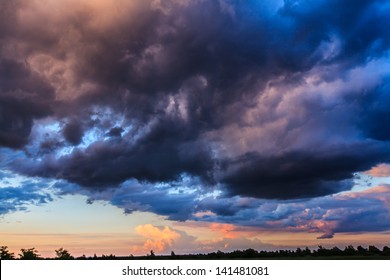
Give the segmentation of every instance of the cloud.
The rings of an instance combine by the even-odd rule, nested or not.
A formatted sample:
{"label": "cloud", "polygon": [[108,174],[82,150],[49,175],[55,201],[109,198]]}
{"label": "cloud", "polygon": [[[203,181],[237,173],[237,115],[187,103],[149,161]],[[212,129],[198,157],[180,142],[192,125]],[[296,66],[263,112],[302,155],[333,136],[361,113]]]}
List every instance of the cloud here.
{"label": "cloud", "polygon": [[17,148],[21,148],[27,144],[29,140],[29,136],[32,128],[34,119],[42,118],[51,114],[51,108],[53,100],[53,90],[49,84],[39,75],[30,69],[24,64],[11,59],[0,58],[0,145],[4,147]]}
{"label": "cloud", "polygon": [[[137,145],[133,145],[124,140],[120,140],[97,141],[89,146],[85,150],[77,149],[70,154],[58,158],[54,158],[50,156],[44,157],[41,163],[32,161],[24,163],[20,162],[14,168],[26,174],[36,176],[61,178],[84,186],[98,188],[110,187],[121,183],[132,178],[136,178],[141,181],[146,181],[155,183],[162,182],[171,182],[179,179],[181,175],[185,173],[201,176],[207,183],[208,179],[208,171],[212,168],[212,164],[206,151],[201,146],[197,147],[196,143],[191,144],[187,143],[178,144],[177,139],[169,134],[164,135],[167,131],[162,127],[163,131],[154,133],[162,133],[161,139],[159,135],[150,135],[140,140]],[[164,144],[159,141],[166,137],[167,138]]]}
{"label": "cloud", "polygon": [[113,129],[112,127],[108,133],[109,136],[114,137],[120,137],[124,131],[123,128],[119,127],[113,127]]}
{"label": "cloud", "polygon": [[390,166],[387,164],[380,164],[376,166],[375,166],[369,170],[365,172],[364,173],[371,176],[376,177],[390,177]]}
{"label": "cloud", "polygon": [[203,227],[222,238],[232,239],[241,238],[253,239],[259,232],[289,232],[296,233],[305,232],[318,234],[318,239],[329,238],[339,233],[362,232],[382,232],[390,229],[390,194],[388,185],[366,188],[360,191],[349,191],[338,194],[308,199],[290,200],[269,200],[238,196],[230,197],[221,192],[206,193],[198,182],[191,182],[188,178],[176,183],[175,189],[168,185],[161,185],[157,188],[152,184],[144,184],[137,182],[128,182],[120,187],[98,192],[87,190],[76,185],[72,186],[66,183],[56,187],[60,190],[67,190],[61,195],[78,193],[89,196],[92,202],[96,200],[103,200],[123,209],[125,213],[129,214],[135,211],[152,212],[172,220],[181,221],[190,227],[193,222],[196,228]]}
{"label": "cloud", "polygon": [[139,246],[133,246],[132,251],[137,252],[141,251],[146,252],[154,251],[156,253],[161,253],[166,251],[173,247],[175,240],[179,239],[182,236],[178,232],[166,226],[162,228],[156,227],[150,224],[141,225],[136,227],[136,233],[147,239],[141,249]]}
{"label": "cloud", "polygon": [[82,188],[75,184],[70,184],[64,181],[55,184],[54,187],[61,195],[72,194],[82,194],[88,196],[91,202],[98,200],[104,200],[109,201],[113,205],[123,209],[126,215],[136,211],[150,211],[166,217],[172,220],[183,221],[190,219],[193,212],[195,211],[199,194],[203,193],[199,184],[196,180],[192,181],[184,177],[182,181],[174,182],[167,184],[161,184],[157,187],[153,184],[142,183],[133,180],[126,182],[119,187],[115,187],[98,191]]}
{"label": "cloud", "polygon": [[334,233],[324,233],[324,234],[316,238],[319,239],[332,239],[334,237]]}
{"label": "cloud", "polygon": [[[197,237],[190,235],[185,231],[166,226],[162,227],[156,226],[149,224],[140,225],[136,227],[136,233],[143,237],[143,245],[133,245],[131,249],[132,253],[138,255],[149,254],[152,249],[155,253],[168,254],[172,251],[178,254],[187,253],[189,249],[192,253],[207,253],[214,252],[218,250],[222,250],[228,252],[245,248],[251,248],[264,250],[276,248],[272,245],[264,243],[256,237],[257,233],[251,232],[247,229],[243,227],[237,228],[231,225],[225,224],[204,223],[200,222],[191,223],[185,223],[185,230],[191,230],[191,227],[201,228],[201,230],[207,236],[210,230],[216,237]],[[177,223],[178,228],[181,223]],[[233,235],[232,229],[235,231]]]}
{"label": "cloud", "polygon": [[237,233],[234,233],[234,232],[236,228],[234,225],[228,224],[213,223],[210,225],[210,229],[213,231],[220,232],[224,237],[225,238],[233,238],[237,237]]}
{"label": "cloud", "polygon": [[80,123],[73,121],[71,122],[70,122],[64,127],[63,132],[64,137],[69,143],[73,145],[77,145],[81,143],[83,135],[83,129]]}
{"label": "cloud", "polygon": [[[383,1],[262,1],[262,5],[255,1],[114,1],[68,0],[59,2],[35,1],[0,2],[0,146],[13,149],[14,156],[8,155],[1,159],[2,168],[28,176],[57,180],[57,187],[65,193],[70,191],[88,194],[89,198],[107,200],[129,213],[136,210],[151,211],[175,220],[190,219],[312,231],[328,234],[360,228],[380,230],[387,227],[387,219],[379,214],[384,204],[358,212],[353,199],[345,199],[350,208],[340,206],[336,194],[350,190],[354,183],[354,175],[390,161],[389,130],[389,31],[389,6]],[[379,200],[377,196],[361,199],[367,208]],[[380,217],[384,223],[369,223],[374,217]],[[351,221],[360,216],[367,226]]]}
{"label": "cloud", "polygon": [[[209,198],[199,201],[197,207],[203,211],[211,211],[214,215],[196,216],[193,219],[215,223],[214,229],[230,235],[240,231],[239,226],[253,227],[253,231],[277,231],[319,233],[319,239],[332,238],[336,233],[367,232],[382,232],[390,229],[389,187],[385,184],[358,191],[352,191],[310,199],[283,201],[258,199],[237,197],[213,199]],[[223,209],[229,201],[230,213],[218,211],[219,207]]]}
{"label": "cloud", "polygon": [[28,210],[28,205],[40,205],[45,204],[51,201],[53,195],[50,191],[47,182],[40,182],[35,180],[22,177],[16,175],[8,172],[2,172],[0,175],[0,216],[13,212],[18,211],[24,211]]}
{"label": "cloud", "polygon": [[333,145],[332,149],[323,149],[314,154],[305,152],[291,152],[275,156],[265,157],[261,156],[257,153],[248,154],[234,162],[228,164],[231,170],[223,180],[230,187],[229,190],[236,195],[240,195],[251,196],[261,198],[275,198],[279,199],[300,198],[319,196],[335,193],[350,189],[352,184],[351,180],[353,176],[353,171],[363,171],[374,163],[381,160],[383,149],[373,144],[363,143],[365,144],[356,144],[355,149],[352,144],[347,148],[343,145],[337,146]]}

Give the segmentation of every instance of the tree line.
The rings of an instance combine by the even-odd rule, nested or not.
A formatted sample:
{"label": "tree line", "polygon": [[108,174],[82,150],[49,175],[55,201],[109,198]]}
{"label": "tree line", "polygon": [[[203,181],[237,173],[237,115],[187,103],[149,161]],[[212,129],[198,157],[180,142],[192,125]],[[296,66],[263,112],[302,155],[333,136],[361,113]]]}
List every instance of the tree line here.
{"label": "tree line", "polygon": [[[7,246],[0,246],[0,259],[5,260],[19,259],[24,260],[30,260],[43,259],[40,255],[38,251],[34,248],[25,249],[25,248],[20,249],[21,253],[18,254],[18,259],[17,256],[16,258],[14,253],[9,251]],[[74,258],[69,252],[69,251],[62,248],[55,250],[56,255],[55,259],[74,259]]]}
{"label": "tree line", "polygon": [[303,249],[299,248],[293,250],[258,251],[254,249],[238,250],[230,252],[224,252],[220,251],[203,254],[195,254],[177,255],[172,251],[170,255],[156,255],[153,250],[145,256],[123,256],[107,255],[97,256],[96,254],[88,257],[84,255],[79,257],[73,257],[68,250],[61,248],[55,251],[55,258],[43,258],[35,248],[30,248],[28,249],[22,248],[17,256],[12,252],[10,252],[7,246],[0,246],[0,260],[7,260],[17,259],[24,260],[51,259],[69,260],[76,259],[134,259],[252,259],[264,259],[283,258],[287,259],[300,258],[355,258],[383,258],[390,259],[390,249],[388,246],[384,246],[382,250],[372,245],[367,248],[360,246],[355,247],[350,245],[342,249],[335,247],[328,249],[321,246],[312,250],[307,247]]}

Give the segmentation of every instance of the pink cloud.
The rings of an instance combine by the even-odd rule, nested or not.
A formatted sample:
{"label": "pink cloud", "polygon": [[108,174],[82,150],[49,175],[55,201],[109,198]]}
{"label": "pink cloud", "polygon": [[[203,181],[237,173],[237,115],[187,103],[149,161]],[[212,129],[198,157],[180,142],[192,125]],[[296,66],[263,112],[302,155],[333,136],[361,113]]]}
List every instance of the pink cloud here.
{"label": "pink cloud", "polygon": [[136,227],[136,233],[146,238],[146,240],[143,245],[134,245],[131,250],[136,254],[141,254],[146,252],[150,252],[152,250],[157,253],[161,253],[173,246],[175,240],[179,239],[181,236],[178,232],[169,227],[166,226],[162,228],[154,226],[150,224],[141,225]]}
{"label": "pink cloud", "polygon": [[217,232],[222,236],[225,238],[235,238],[238,236],[238,232],[235,231],[236,229],[235,225],[229,224],[213,223],[211,224],[210,225],[210,229],[215,232]]}
{"label": "pink cloud", "polygon": [[371,176],[376,177],[390,177],[390,165],[388,164],[380,164],[376,166],[365,172],[364,173]]}

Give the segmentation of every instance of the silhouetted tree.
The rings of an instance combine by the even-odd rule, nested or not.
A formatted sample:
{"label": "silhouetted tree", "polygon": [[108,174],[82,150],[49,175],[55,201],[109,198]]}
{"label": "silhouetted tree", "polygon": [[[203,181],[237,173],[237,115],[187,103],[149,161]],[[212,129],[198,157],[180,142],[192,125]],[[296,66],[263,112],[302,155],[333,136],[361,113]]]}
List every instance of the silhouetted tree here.
{"label": "silhouetted tree", "polygon": [[386,256],[390,256],[390,248],[388,246],[384,246],[383,251],[382,249],[382,254]]}
{"label": "silhouetted tree", "polygon": [[245,258],[252,258],[256,257],[258,252],[255,250],[251,248],[248,248],[250,249],[246,249],[243,253],[245,254],[243,254]]}
{"label": "silhouetted tree", "polygon": [[295,252],[296,256],[303,256],[303,252],[301,248],[297,248]]}
{"label": "silhouetted tree", "polygon": [[368,249],[368,251],[371,255],[372,254],[376,255],[381,253],[380,249],[377,248],[377,247],[370,245]]}
{"label": "silhouetted tree", "polygon": [[83,254],[83,255],[77,258],[78,259],[82,259],[86,260],[87,258],[85,254]]}
{"label": "silhouetted tree", "polygon": [[101,259],[111,260],[116,259],[116,256],[112,254],[108,255],[105,255],[103,253]]}
{"label": "silhouetted tree", "polygon": [[307,247],[305,247],[304,251],[303,249],[303,254],[306,256],[310,256],[312,254],[311,250]]}
{"label": "silhouetted tree", "polygon": [[319,256],[326,256],[327,254],[327,249],[326,249],[322,246],[321,245],[319,246],[318,247],[317,251],[314,251],[313,254]]}
{"label": "silhouetted tree", "polygon": [[73,259],[75,258],[72,256],[71,255],[68,251],[62,248],[61,248],[57,250],[55,250],[56,255],[56,259],[68,260]]}
{"label": "silhouetted tree", "polygon": [[6,246],[1,246],[0,249],[0,259],[3,260],[7,260],[14,259],[14,253],[9,252],[8,247]]}
{"label": "silhouetted tree", "polygon": [[[332,257],[354,259],[358,257],[371,258],[382,258],[387,259],[390,255],[390,249],[388,246],[384,246],[382,251],[373,245],[369,246],[367,249],[361,246],[357,246],[356,250],[351,244],[342,250],[337,247],[329,249],[319,246],[317,250],[312,251],[307,247],[304,249],[298,248],[294,250],[257,251],[253,249],[237,250],[230,252],[217,251],[206,254],[202,254],[176,255],[172,250],[170,257],[166,255],[156,256],[154,251],[152,250],[145,256],[122,256],[116,257],[114,254],[97,256],[96,254],[88,257],[84,255],[76,259],[162,259],[223,259],[276,258],[300,258],[304,257],[315,258],[327,258]],[[29,249],[20,249],[21,253],[19,255],[20,259],[27,260],[42,259],[35,248],[31,248]],[[55,259],[75,259],[68,251],[62,248],[55,250],[56,255]],[[13,253],[10,253],[7,246],[0,246],[0,258],[5,260],[15,258]]]}
{"label": "silhouetted tree", "polygon": [[336,246],[334,247],[330,250],[329,255],[335,256],[339,256],[343,254],[342,250],[340,249]]}
{"label": "silhouetted tree", "polygon": [[357,247],[357,251],[359,255],[366,255],[368,250],[363,247],[360,245]]}
{"label": "silhouetted tree", "polygon": [[37,250],[35,248],[31,248],[29,249],[21,249],[21,254],[19,254],[20,259],[25,260],[32,260],[39,259],[40,257]]}
{"label": "silhouetted tree", "polygon": [[347,246],[346,246],[344,250],[344,254],[349,256],[354,255],[356,255],[356,251],[354,247],[351,245]]}

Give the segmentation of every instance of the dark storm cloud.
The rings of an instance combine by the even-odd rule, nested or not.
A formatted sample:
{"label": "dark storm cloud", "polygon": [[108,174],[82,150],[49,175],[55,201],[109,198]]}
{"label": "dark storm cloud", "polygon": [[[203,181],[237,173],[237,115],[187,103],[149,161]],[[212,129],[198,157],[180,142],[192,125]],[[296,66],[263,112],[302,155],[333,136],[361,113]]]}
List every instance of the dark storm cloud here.
{"label": "dark storm cloud", "polygon": [[248,154],[227,165],[238,165],[239,167],[224,178],[223,181],[228,185],[231,192],[236,195],[243,195],[251,197],[285,199],[321,196],[347,190],[351,187],[353,175],[354,172],[365,171],[376,163],[389,160],[389,147],[383,144],[373,143],[370,145],[366,143],[362,144],[352,144],[348,147],[342,146],[333,146],[329,149],[325,149],[315,154],[306,152],[291,152],[277,156],[267,157],[263,157],[257,154]]}
{"label": "dark storm cloud", "polygon": [[57,149],[65,145],[63,144],[65,143],[58,141],[60,140],[56,139],[47,138],[47,139],[40,143],[39,150],[40,155],[43,155],[54,152]]}
{"label": "dark storm cloud", "polygon": [[186,128],[167,120],[154,125],[151,129],[151,133],[144,135],[135,145],[123,139],[115,139],[94,143],[84,150],[77,149],[69,155],[55,159],[46,156],[41,164],[33,162],[29,165],[23,164],[14,168],[27,174],[65,179],[71,182],[92,187],[102,188],[118,184],[132,178],[147,182],[175,181],[184,173],[201,177],[206,182],[211,180],[209,173],[213,170],[213,164],[205,147],[195,142],[191,142],[191,138],[186,140],[183,132]]}
{"label": "dark storm cloud", "polygon": [[73,145],[77,145],[81,143],[83,135],[83,129],[82,124],[76,121],[72,121],[68,123],[67,123],[63,129],[63,135],[66,141]]}
{"label": "dark storm cloud", "polygon": [[33,120],[47,116],[51,113],[51,103],[53,100],[53,89],[40,77],[35,73],[31,71],[25,63],[21,63],[10,59],[0,59],[0,145],[13,148],[20,148],[27,144],[28,140],[33,124]]}
{"label": "dark storm cloud", "polygon": [[108,133],[109,136],[114,137],[120,137],[124,131],[123,128],[119,127],[113,127],[113,129],[112,127]]}
{"label": "dark storm cloud", "polygon": [[[151,211],[160,215],[166,216],[170,219],[175,220],[184,221],[190,218],[192,212],[194,207],[196,197],[196,193],[189,194],[182,192],[177,192],[173,194],[169,194],[169,191],[173,189],[171,185],[160,186],[159,188],[149,185],[144,185],[133,182],[124,185],[121,189],[114,191],[111,200],[112,204],[119,207],[124,208],[127,213],[130,213],[134,211]],[[176,202],[180,201],[180,203]]]}
{"label": "dark storm cloud", "polygon": [[334,34],[339,35],[344,42],[339,54],[332,60],[337,60],[352,64],[363,63],[369,58],[382,56],[387,52],[390,45],[390,34],[386,26],[389,22],[387,15],[388,9],[388,0],[378,0],[374,1],[366,0],[360,0],[356,1],[352,0],[339,1],[335,0],[327,1],[317,1],[315,3],[308,1],[293,1],[286,0],[284,6],[280,11],[281,14],[291,19],[293,28],[289,29],[292,31],[291,38],[294,45],[304,47],[313,44],[319,44],[325,37]]}
{"label": "dark storm cloud", "polygon": [[390,103],[390,80],[387,79],[376,89],[375,94],[369,96],[361,102],[365,102],[366,106],[362,107],[361,113],[362,119],[362,126],[367,136],[371,138],[376,139],[380,141],[386,141],[390,140],[390,131],[387,126],[390,120],[390,110],[388,110]]}
{"label": "dark storm cloud", "polygon": [[355,210],[355,211],[351,213],[343,219],[335,230],[337,232],[375,232],[386,231],[390,229],[390,222],[388,216],[389,215],[388,211],[384,211],[383,207],[375,207],[374,205],[373,209],[366,209],[362,211]]}
{"label": "dark storm cloud", "polygon": [[[16,162],[10,168],[25,174],[66,180],[94,190],[115,186],[132,179],[148,183],[174,182],[184,175],[200,178],[206,188],[211,185],[224,185],[226,195],[276,199],[287,199],[316,197],[351,189],[353,173],[367,170],[379,163],[388,162],[390,154],[388,120],[389,71],[385,69],[388,65],[389,33],[389,1],[285,1],[276,7],[275,1],[172,1],[116,2],[106,11],[69,1],[61,14],[32,2],[12,6],[1,0],[2,6],[12,17],[12,25],[6,22],[0,29],[1,50],[0,79],[0,146],[28,149],[34,140],[41,143],[39,157]],[[30,139],[34,122],[47,116],[64,125],[48,139]],[[222,216],[232,215],[240,209],[224,207],[214,210]],[[67,152],[58,150],[71,145]],[[47,18],[48,24],[42,24],[42,18]]]}

